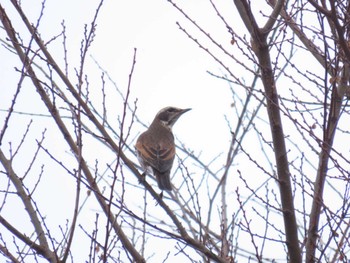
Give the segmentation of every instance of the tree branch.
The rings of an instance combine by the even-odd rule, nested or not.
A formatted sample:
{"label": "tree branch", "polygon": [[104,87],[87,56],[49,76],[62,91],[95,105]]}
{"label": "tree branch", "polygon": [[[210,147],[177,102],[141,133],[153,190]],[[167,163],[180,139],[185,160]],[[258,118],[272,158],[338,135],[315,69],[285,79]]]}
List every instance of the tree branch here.
{"label": "tree branch", "polygon": [[[304,32],[300,29],[298,25],[290,15],[283,9],[282,8],[281,13],[280,13],[286,23],[298,37],[299,39],[315,58],[322,66],[330,72],[333,77],[335,74],[335,70],[332,66],[331,64],[328,64],[324,54],[322,52],[314,43],[313,41],[308,38]],[[273,8],[276,4],[276,0],[268,0],[270,4]]]}
{"label": "tree branch", "polygon": [[269,18],[265,25],[262,29],[262,32],[265,32],[263,33],[268,34],[272,29],[274,25],[284,6],[284,0],[278,0],[275,4],[271,14],[269,17]]}
{"label": "tree branch", "polygon": [[[235,3],[240,14],[244,16],[242,18],[251,34],[252,48],[258,58],[259,63],[259,67],[261,71],[261,78],[264,87],[267,104],[267,110],[274,148],[278,179],[280,190],[280,196],[282,204],[282,210],[286,235],[286,243],[288,250],[290,261],[294,263],[301,263],[302,259],[299,243],[296,219],[293,198],[288,160],[282,121],[280,114],[280,110],[276,84],[273,73],[268,44],[266,39],[267,35],[257,26],[250,10],[248,3],[244,0],[240,1],[236,0]],[[243,8],[245,10],[239,10]]]}
{"label": "tree branch", "polygon": [[[79,150],[74,140],[71,136],[60,116],[56,108],[46,93],[35,73],[25,54],[20,46],[13,29],[4,9],[0,5],[1,20],[10,39],[28,74],[42,99],[65,139],[71,149],[77,158],[79,155]],[[108,207],[95,181],[94,177],[91,173],[83,157],[81,161],[81,166],[86,178],[100,205],[103,210],[108,217],[108,219],[112,224],[123,245],[137,262],[146,262],[129,240],[127,236],[123,231],[121,227],[117,222],[113,214],[108,214]],[[80,101],[81,105],[85,105],[84,111],[88,108],[79,96],[78,94],[55,62],[43,43],[34,30],[18,4],[16,1],[12,1],[13,4],[35,40],[47,58],[49,62],[61,76],[71,91]],[[94,118],[92,113],[88,111],[90,113],[89,117]]]}
{"label": "tree branch", "polygon": [[340,83],[338,88],[334,85],[332,92],[330,110],[327,123],[327,127],[324,134],[324,138],[321,147],[321,151],[319,157],[319,164],[316,179],[314,185],[314,196],[310,216],[306,246],[306,262],[309,263],[316,262],[315,251],[316,253],[316,244],[319,237],[318,232],[320,216],[323,205],[323,192],[328,170],[328,165],[335,135],[336,129],[340,116],[343,98],[345,94],[345,85],[346,87],[350,76],[350,68],[347,64],[343,69]]}

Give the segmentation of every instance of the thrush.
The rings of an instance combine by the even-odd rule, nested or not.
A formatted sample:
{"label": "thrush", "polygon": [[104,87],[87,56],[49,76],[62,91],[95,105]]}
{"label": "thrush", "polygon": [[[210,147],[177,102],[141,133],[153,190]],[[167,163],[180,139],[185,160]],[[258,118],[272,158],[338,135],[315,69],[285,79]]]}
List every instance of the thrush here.
{"label": "thrush", "polygon": [[167,107],[160,110],[147,130],[139,136],[135,145],[138,159],[145,172],[152,172],[156,179],[160,189],[163,190],[171,191],[172,187],[170,179],[170,174],[175,156],[175,147],[174,136],[172,132],[172,127],[182,114],[192,109],[182,109],[174,107]]}

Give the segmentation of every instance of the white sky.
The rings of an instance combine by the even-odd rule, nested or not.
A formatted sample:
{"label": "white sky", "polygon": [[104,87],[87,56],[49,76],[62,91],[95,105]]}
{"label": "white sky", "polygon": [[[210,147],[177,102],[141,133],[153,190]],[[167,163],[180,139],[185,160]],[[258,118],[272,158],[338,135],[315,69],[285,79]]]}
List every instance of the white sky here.
{"label": "white sky", "polygon": [[[205,72],[209,69],[219,73],[220,67],[182,33],[177,29],[176,21],[186,22],[167,1],[110,1],[106,0],[98,19],[97,35],[90,53],[109,74],[122,90],[126,90],[134,49],[137,48],[137,61],[132,82],[131,101],[138,99],[138,115],[146,123],[150,123],[158,109],[170,105],[186,108],[191,107],[192,111],[183,116],[174,128],[177,137],[191,149],[201,149],[205,142],[207,146],[203,156],[209,160],[218,154],[227,150],[230,136],[224,116],[230,109],[231,97],[227,83],[214,79]],[[47,0],[43,17],[39,29],[42,37],[46,41],[61,31],[61,23],[64,18],[67,31],[68,56],[71,76],[74,76],[74,68],[79,65],[79,51],[85,22],[89,25],[95,11],[98,1],[55,1]],[[42,181],[46,188],[40,189],[40,193],[49,200],[49,204],[42,203],[48,222],[53,222],[60,208],[72,211],[72,206],[70,194],[75,192],[75,186],[64,180],[53,172],[53,176]],[[42,111],[42,104],[38,97],[27,99],[33,95],[31,82],[27,81],[28,90],[23,91],[16,109],[36,113]],[[208,4],[203,1],[191,1],[186,4],[192,13],[199,14],[203,22],[213,27],[212,21],[208,21],[203,13]],[[41,5],[39,1],[23,1],[24,10],[34,24],[39,16]],[[98,83],[101,73],[89,56],[87,66],[90,81]],[[39,132],[29,135],[37,139],[43,128],[51,125],[49,119],[35,119],[33,129]],[[13,84],[10,78],[1,78],[0,83],[4,99],[7,103],[13,95],[12,88],[8,95],[4,87]],[[62,49],[61,40],[50,45],[50,50],[56,54],[56,59],[62,63]],[[47,133],[47,146],[53,145],[55,149],[63,147],[55,139],[56,133],[49,129]],[[18,123],[15,128],[16,132],[22,133],[28,123],[24,116],[15,116]],[[0,62],[1,73],[18,79],[18,73],[14,73],[13,68]],[[88,209],[81,216],[85,223],[89,221],[93,222],[95,212]],[[8,56],[12,64],[18,67],[18,60],[3,49],[1,55]],[[18,209],[7,210],[7,218],[18,219]],[[21,25],[17,15],[12,16],[14,26]],[[12,6],[5,6],[6,10],[12,15]],[[45,170],[56,169],[46,163]],[[27,156],[23,156],[17,160],[24,163]],[[121,104],[112,110],[122,111]],[[65,189],[65,194],[58,199],[61,194],[60,189]],[[226,33],[227,41],[230,42],[230,35]],[[21,227],[29,227],[22,222]],[[84,246],[80,241],[76,246]],[[1,109],[8,108],[4,104]],[[22,166],[24,171],[28,166]],[[101,91],[98,86],[96,92]],[[91,88],[92,95],[95,90]]]}
{"label": "white sky", "polygon": [[[223,130],[219,137],[229,139],[226,122],[223,115],[230,110],[231,96],[227,83],[214,79],[205,72],[209,69],[217,73],[221,69],[210,57],[201,50],[180,31],[174,22],[179,21],[186,26],[185,21],[179,14],[167,1],[159,0],[155,1],[106,1],[98,20],[97,36],[90,53],[110,75],[122,90],[126,90],[134,48],[137,48],[137,60],[132,85],[131,95],[132,101],[136,98],[138,99],[138,111],[144,122],[149,123],[160,108],[170,105],[186,108],[190,107],[194,109],[176,124],[174,129],[183,140],[191,134],[206,133],[208,138],[212,138],[213,130],[209,127],[214,127],[215,132]],[[75,7],[69,8],[72,3],[68,0],[64,9],[70,12],[64,12],[68,33],[76,46],[69,52],[70,58],[77,58],[79,47],[83,32],[83,23],[88,23],[93,15],[94,8],[89,5],[75,3]],[[205,1],[191,1],[185,7],[207,25],[218,21],[207,21],[207,16],[203,14],[208,5]],[[62,19],[62,13],[54,12],[55,20],[50,16],[52,27],[57,29]],[[194,144],[201,144],[201,137],[193,136],[186,140]],[[96,73],[96,79],[101,76],[96,67],[90,71]],[[223,141],[216,151],[220,151],[227,141]],[[49,2],[47,6],[47,13],[54,4]],[[186,131],[190,127],[197,130],[190,133]],[[230,42],[230,35],[225,32],[220,33],[226,33],[227,41]],[[77,9],[82,14],[76,17]],[[196,126],[191,125],[196,119]]]}
{"label": "white sky", "polygon": [[[199,152],[203,150],[203,158],[208,161],[220,153],[227,151],[230,135],[224,115],[231,111],[232,96],[227,83],[214,78],[205,72],[209,70],[218,73],[222,72],[220,66],[183,33],[174,22],[178,21],[192,33],[196,38],[203,39],[191,25],[165,0],[155,0],[151,1],[137,0],[126,1],[106,0],[97,21],[97,36],[89,52],[109,74],[121,90],[126,90],[131,66],[134,48],[137,48],[137,59],[131,87],[131,101],[138,99],[138,116],[146,123],[150,123],[158,109],[170,105],[194,109],[181,117],[174,127],[175,134],[186,146]],[[98,1],[77,0],[73,1],[66,0],[62,1],[47,0],[45,12],[39,31],[46,41],[61,31],[61,23],[64,18],[67,31],[69,64],[72,79],[74,79],[74,68],[79,65],[79,51],[85,23],[89,24],[94,14]],[[209,31],[230,43],[231,38],[215,14],[207,13],[210,9],[208,1],[199,0],[185,1],[177,1],[196,21]],[[54,206],[47,206],[47,216],[53,215],[59,205],[71,206],[69,193],[74,193],[75,188],[59,178],[53,177],[49,183],[58,185],[56,190],[64,188],[67,192],[66,200],[57,200],[53,197],[61,195],[53,189],[42,190],[46,196],[51,196],[50,203],[54,202]],[[94,85],[90,86],[91,94],[100,92],[100,86],[95,87],[99,82],[101,72],[89,56],[87,60],[88,77]],[[232,1],[220,1],[220,5],[228,5],[223,11],[230,15],[231,23],[238,29],[245,30],[236,12]],[[40,12],[40,1],[22,1],[24,9],[34,24]],[[17,110],[30,108],[34,112],[38,112],[42,107],[38,98],[29,99],[24,95],[20,101]],[[6,78],[0,77],[0,89],[7,103],[9,95],[3,87],[12,83]],[[56,52],[58,61],[62,56],[61,41],[50,45],[50,51]],[[15,74],[10,66],[0,63],[0,73],[9,76]],[[39,131],[47,125],[48,120],[36,120],[35,124]],[[115,113],[116,119],[123,106],[117,103],[110,111]],[[93,222],[94,218],[91,218],[95,211],[88,210],[81,216]],[[20,122],[15,128],[22,133],[28,122]],[[0,49],[3,58],[12,56]],[[54,139],[48,142],[58,147]],[[49,130],[47,137],[56,135]],[[32,90],[27,90],[23,94],[32,94]],[[107,162],[115,157],[106,156]],[[10,105],[0,105],[1,110]],[[6,10],[11,11],[11,7],[5,5]],[[95,152],[91,154],[91,159],[95,158]],[[113,124],[117,126],[117,118]],[[20,23],[19,19],[12,22]],[[136,133],[144,131],[133,130]],[[234,45],[231,52],[235,52]],[[15,210],[12,217],[16,217]],[[21,115],[15,118],[22,119]]]}

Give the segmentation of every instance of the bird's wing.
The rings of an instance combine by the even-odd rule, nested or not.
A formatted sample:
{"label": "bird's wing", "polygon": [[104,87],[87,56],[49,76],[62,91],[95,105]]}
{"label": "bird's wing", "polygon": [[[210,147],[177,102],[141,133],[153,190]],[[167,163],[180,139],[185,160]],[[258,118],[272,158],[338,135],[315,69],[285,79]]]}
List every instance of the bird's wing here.
{"label": "bird's wing", "polygon": [[175,156],[175,147],[171,145],[158,143],[158,144],[152,146],[138,141],[136,144],[136,147],[138,152],[146,163],[146,165],[150,166],[154,169],[160,172],[164,172],[170,170]]}

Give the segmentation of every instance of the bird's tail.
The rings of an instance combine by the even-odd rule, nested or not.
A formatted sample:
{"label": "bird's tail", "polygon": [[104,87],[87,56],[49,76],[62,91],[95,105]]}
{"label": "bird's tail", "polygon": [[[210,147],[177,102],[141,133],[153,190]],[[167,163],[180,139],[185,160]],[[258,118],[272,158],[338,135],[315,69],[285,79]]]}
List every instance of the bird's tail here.
{"label": "bird's tail", "polygon": [[170,179],[170,171],[163,172],[155,171],[154,169],[154,174],[157,180],[158,186],[161,190],[171,191],[172,189],[172,187]]}

